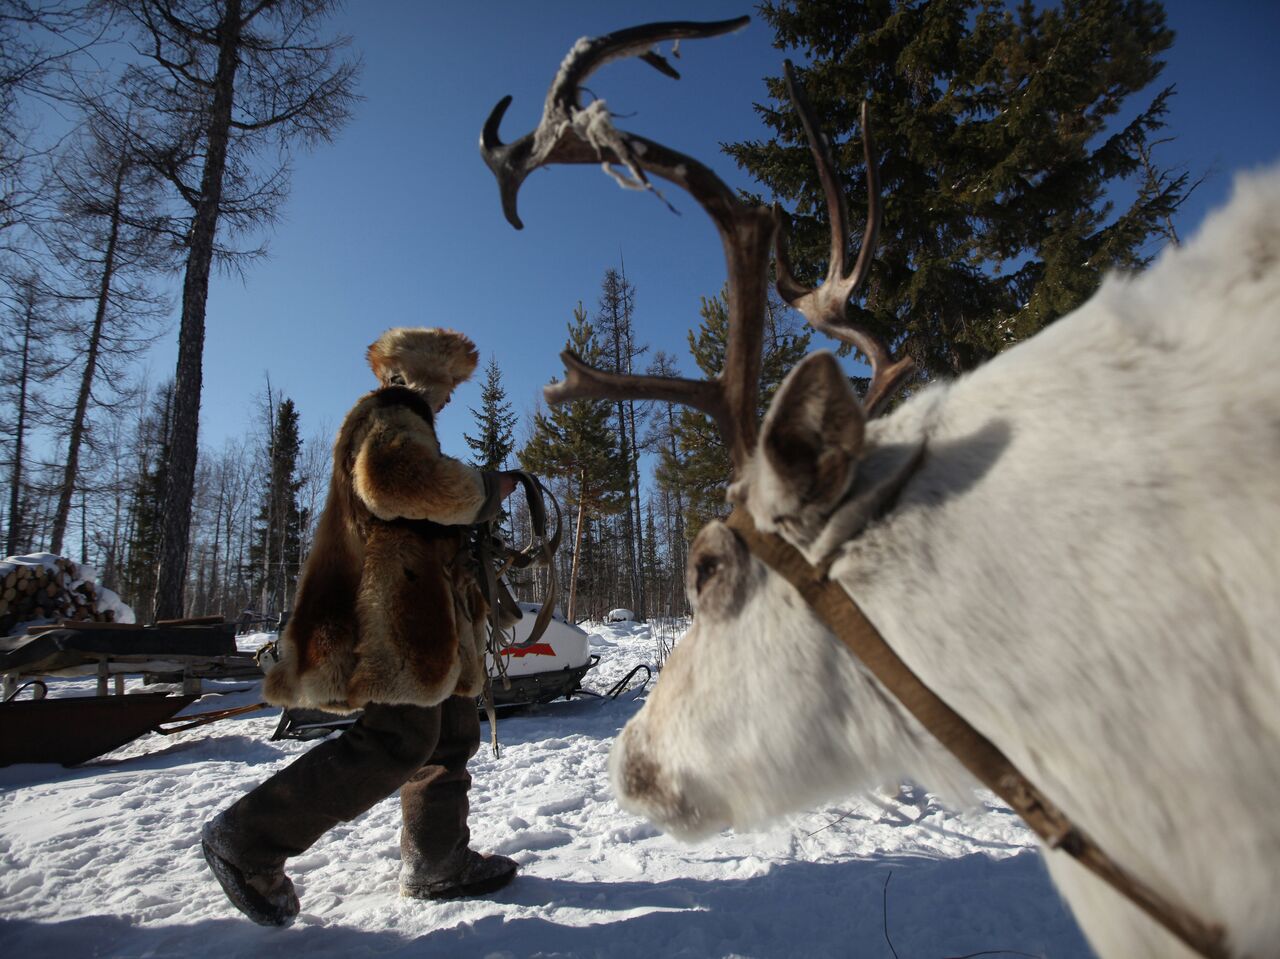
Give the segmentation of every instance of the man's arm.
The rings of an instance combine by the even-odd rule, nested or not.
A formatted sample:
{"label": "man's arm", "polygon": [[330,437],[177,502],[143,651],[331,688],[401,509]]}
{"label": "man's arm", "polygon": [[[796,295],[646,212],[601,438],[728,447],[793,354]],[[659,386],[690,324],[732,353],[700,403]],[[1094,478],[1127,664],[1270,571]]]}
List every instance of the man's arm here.
{"label": "man's arm", "polygon": [[353,475],[354,490],[372,513],[381,519],[424,519],[447,525],[467,525],[493,518],[498,512],[501,500],[514,489],[514,481],[508,475],[477,470],[441,453],[433,427],[412,411],[391,407],[370,412],[371,425],[356,454]]}

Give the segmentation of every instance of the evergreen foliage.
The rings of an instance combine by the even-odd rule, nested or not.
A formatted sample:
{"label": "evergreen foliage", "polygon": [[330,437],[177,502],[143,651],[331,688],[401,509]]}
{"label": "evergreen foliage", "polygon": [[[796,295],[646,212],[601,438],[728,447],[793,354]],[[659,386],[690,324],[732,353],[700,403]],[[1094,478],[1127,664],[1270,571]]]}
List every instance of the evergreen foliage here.
{"label": "evergreen foliage", "polygon": [[[647,604],[644,578],[640,570],[644,548],[641,515],[641,493],[636,401],[617,399],[614,403],[620,465],[627,478],[626,489],[627,501],[621,513],[621,532],[627,556],[626,569],[627,591],[618,597],[644,621],[647,615]],[[635,373],[635,360],[648,351],[646,346],[636,344],[632,321],[635,305],[636,290],[622,271],[609,268],[605,273],[597,306],[596,321],[603,358],[602,369],[624,375]]]}
{"label": "evergreen foliage", "polygon": [[171,380],[157,391],[152,409],[142,417],[138,425],[135,446],[140,460],[129,503],[130,524],[126,536],[126,557],[121,570],[120,593],[133,608],[139,622],[151,621],[154,613],[158,555],[160,546],[164,492],[170,460],[170,443],[172,427],[174,386]]}
{"label": "evergreen foliage", "polygon": [[495,359],[492,355],[485,369],[485,382],[481,394],[481,409],[471,411],[476,420],[478,435],[464,434],[465,441],[473,453],[471,464],[480,470],[504,470],[515,445],[513,432],[517,416],[507,398],[507,394],[501,383],[501,371]]}
{"label": "evergreen foliage", "polygon": [[[684,510],[684,533],[689,542],[709,520],[727,515],[725,495],[731,471],[729,451],[710,417],[696,410],[681,408],[673,428],[674,449],[664,446],[660,448],[656,476],[660,485],[677,490]],[[807,352],[811,337],[811,330],[797,328],[793,314],[771,296],[766,317],[758,414],[761,418],[783,378]],[[704,318],[698,329],[689,333],[690,352],[700,371],[708,378],[718,375],[723,366],[728,332],[728,315],[725,294],[703,299],[700,314]]]}
{"label": "evergreen foliage", "polygon": [[[618,455],[618,438],[611,425],[611,407],[608,401],[580,399],[553,406],[549,412],[539,411],[535,414],[533,435],[519,454],[522,467],[538,475],[562,478],[568,483],[570,505],[577,513],[573,550],[573,563],[566,616],[574,620],[577,578],[582,567],[583,534],[591,519],[620,512],[626,507],[627,473],[623,459]],[[574,311],[574,321],[568,325],[569,338],[565,345],[591,366],[601,365],[602,351],[594,329],[580,303]]]}
{"label": "evergreen foliage", "polygon": [[277,406],[266,452],[269,469],[266,492],[258,511],[254,542],[248,553],[255,592],[259,593],[263,614],[272,614],[288,609],[291,604],[301,564],[302,533],[306,520],[299,506],[298,497],[303,484],[298,474],[299,455],[301,450],[298,413],[292,400],[284,398]]}
{"label": "evergreen foliage", "polygon": [[[584,503],[594,516],[609,515],[622,509],[626,478],[617,449],[617,438],[610,425],[611,411],[609,401],[580,399],[551,407],[549,412],[537,411],[534,421],[534,434],[519,455],[523,466],[534,473],[571,478],[575,484],[573,504]],[[575,310],[566,347],[574,351],[589,365],[601,363],[601,352],[594,329],[580,303]]]}
{"label": "evergreen foliage", "polygon": [[[962,372],[1075,308],[1092,293],[1105,270],[1137,268],[1148,260],[1148,239],[1167,230],[1168,216],[1187,195],[1187,177],[1166,175],[1148,164],[1152,137],[1162,126],[1172,88],[1165,88],[1135,110],[1128,100],[1157,79],[1173,37],[1160,4],[1141,0],[1064,0],[1056,6],[1023,2],[1014,11],[993,0],[874,0],[857,4],[831,0],[767,0],[759,10],[776,31],[776,44],[810,61],[798,72],[821,129],[829,137],[853,220],[850,229],[860,229],[866,197],[861,131],[853,136],[862,100],[869,96],[871,136],[878,156],[885,212],[879,247],[862,303],[850,305],[859,321],[916,358],[921,377]],[[829,247],[825,206],[812,159],[781,79],[767,79],[773,103],[756,107],[777,138],[727,145],[739,165],[797,208],[791,243],[797,276],[814,283],[824,274]]]}

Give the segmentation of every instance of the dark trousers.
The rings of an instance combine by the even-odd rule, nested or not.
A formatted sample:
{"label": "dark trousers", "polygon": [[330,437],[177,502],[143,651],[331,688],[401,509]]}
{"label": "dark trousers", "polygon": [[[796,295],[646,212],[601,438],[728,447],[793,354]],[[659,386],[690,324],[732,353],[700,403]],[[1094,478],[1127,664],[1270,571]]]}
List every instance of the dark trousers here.
{"label": "dark trousers", "polygon": [[465,765],[478,749],[480,739],[479,720],[475,700],[467,697],[451,697],[435,707],[368,704],[359,720],[334,739],[325,740],[240,799],[223,814],[223,826],[239,866],[249,871],[270,871],[280,867],[287,858],[301,854],[333,826],[355,818],[399,789],[402,813],[401,850],[403,862],[418,879],[450,877],[464,862],[470,836],[467,824],[470,777]]}

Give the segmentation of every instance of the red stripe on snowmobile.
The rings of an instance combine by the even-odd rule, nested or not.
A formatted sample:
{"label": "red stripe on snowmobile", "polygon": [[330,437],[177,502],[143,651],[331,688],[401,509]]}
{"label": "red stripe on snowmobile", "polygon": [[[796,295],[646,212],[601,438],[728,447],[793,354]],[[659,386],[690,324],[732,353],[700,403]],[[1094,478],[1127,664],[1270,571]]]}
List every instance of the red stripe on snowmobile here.
{"label": "red stripe on snowmobile", "polygon": [[522,648],[510,648],[502,650],[502,655],[512,656],[519,658],[529,655],[557,656],[553,647],[546,643],[537,643],[530,646]]}

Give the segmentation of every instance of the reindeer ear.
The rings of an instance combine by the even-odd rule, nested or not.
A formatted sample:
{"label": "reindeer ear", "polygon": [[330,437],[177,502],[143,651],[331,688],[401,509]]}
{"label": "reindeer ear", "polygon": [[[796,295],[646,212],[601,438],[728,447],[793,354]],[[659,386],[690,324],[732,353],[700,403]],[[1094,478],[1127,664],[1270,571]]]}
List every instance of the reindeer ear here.
{"label": "reindeer ear", "polygon": [[770,511],[776,516],[796,513],[803,507],[832,507],[846,492],[864,443],[865,414],[851,386],[833,354],[822,350],[803,359],[783,382],[765,418],[760,441],[763,466],[770,476]]}

